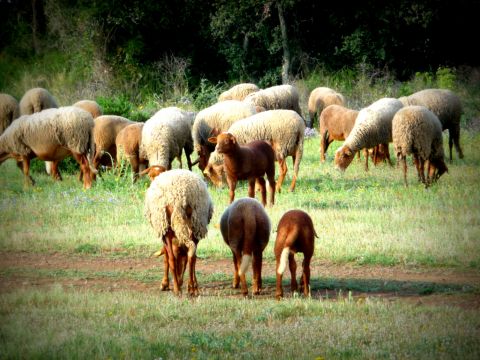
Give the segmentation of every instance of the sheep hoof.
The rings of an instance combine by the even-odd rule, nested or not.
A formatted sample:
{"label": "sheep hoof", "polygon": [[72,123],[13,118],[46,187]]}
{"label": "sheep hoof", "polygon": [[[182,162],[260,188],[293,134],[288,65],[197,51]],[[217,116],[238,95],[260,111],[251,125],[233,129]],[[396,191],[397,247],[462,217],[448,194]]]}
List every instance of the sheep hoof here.
{"label": "sheep hoof", "polygon": [[166,291],[170,290],[168,281],[167,283],[163,283],[162,281],[161,287],[161,291]]}

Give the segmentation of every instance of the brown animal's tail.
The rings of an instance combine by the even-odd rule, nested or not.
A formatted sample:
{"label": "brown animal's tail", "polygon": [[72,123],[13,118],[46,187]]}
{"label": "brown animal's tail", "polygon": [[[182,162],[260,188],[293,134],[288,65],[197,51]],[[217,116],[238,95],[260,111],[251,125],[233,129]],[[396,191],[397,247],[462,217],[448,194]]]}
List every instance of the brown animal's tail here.
{"label": "brown animal's tail", "polygon": [[252,260],[252,255],[246,254],[245,253],[242,257],[242,260],[240,268],[238,273],[240,277],[241,276],[244,274],[245,274],[249,267]]}
{"label": "brown animal's tail", "polygon": [[288,260],[289,252],[290,254],[290,249],[289,247],[285,247],[282,251],[280,258],[280,263],[278,268],[277,271],[278,274],[281,275],[283,274],[286,268]]}

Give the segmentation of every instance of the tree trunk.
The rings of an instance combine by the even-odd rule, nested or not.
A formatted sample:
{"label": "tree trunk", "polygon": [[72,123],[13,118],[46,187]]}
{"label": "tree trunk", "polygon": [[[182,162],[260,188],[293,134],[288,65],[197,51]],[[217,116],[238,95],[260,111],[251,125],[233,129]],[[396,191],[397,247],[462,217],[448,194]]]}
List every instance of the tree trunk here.
{"label": "tree trunk", "polygon": [[32,0],[31,5],[32,3],[32,41],[35,55],[38,55],[39,51],[38,37],[37,33],[38,29],[37,12],[37,0]]}
{"label": "tree trunk", "polygon": [[282,83],[285,84],[289,83],[290,61],[290,50],[288,44],[288,39],[286,26],[282,6],[280,2],[281,1],[277,1],[277,7],[282,39],[283,54],[282,71]]}

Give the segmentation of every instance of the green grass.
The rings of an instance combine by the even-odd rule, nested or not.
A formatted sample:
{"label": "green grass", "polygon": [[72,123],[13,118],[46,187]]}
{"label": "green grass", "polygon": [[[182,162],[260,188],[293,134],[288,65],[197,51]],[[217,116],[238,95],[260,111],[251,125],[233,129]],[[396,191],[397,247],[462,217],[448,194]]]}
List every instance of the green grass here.
{"label": "green grass", "polygon": [[[401,170],[387,165],[371,166],[368,172],[363,171],[363,164],[355,160],[343,174],[334,169],[332,158],[338,143],[332,144],[326,164],[319,164],[319,138],[307,138],[296,191],[292,193],[286,191],[291,179],[291,165],[281,193],[276,195],[276,205],[267,209],[273,227],[269,244],[264,253],[267,261],[273,261],[274,230],[282,214],[289,209],[300,208],[311,214],[318,236],[315,246],[315,258],[341,263],[392,265],[415,265],[480,268],[480,194],[478,187],[480,156],[480,134],[463,132],[461,137],[466,159],[460,160],[455,156],[453,163],[449,164],[449,173],[444,175],[437,184],[427,189],[417,182],[413,166],[409,166],[409,188],[404,188]],[[91,190],[85,192],[75,175],[64,174],[64,182],[54,182],[39,170],[33,174],[37,182],[35,187],[24,189],[22,175],[11,160],[0,167],[0,251],[59,252],[110,256],[145,257],[158,250],[161,243],[154,235],[143,214],[144,193],[149,184],[146,178],[133,185],[128,174],[124,178],[115,173],[104,173]],[[216,208],[207,237],[199,242],[198,253],[201,258],[219,258],[230,257],[230,251],[223,241],[219,231],[215,226],[228,203],[228,190],[208,187]],[[236,192],[236,198],[247,196],[246,185],[242,183]]]}
{"label": "green grass", "polygon": [[294,298],[280,302],[262,299],[252,300],[238,300],[216,297],[201,297],[193,300],[179,299],[169,294],[163,296],[134,292],[97,293],[53,286],[49,291],[18,291],[0,297],[0,346],[3,358],[41,358],[116,359],[120,358],[151,359],[272,359],[334,359],[419,358],[426,359],[449,358],[475,359],[479,357],[480,317],[478,311],[447,307],[426,307],[366,299],[355,300],[348,298],[335,301],[319,301]]}

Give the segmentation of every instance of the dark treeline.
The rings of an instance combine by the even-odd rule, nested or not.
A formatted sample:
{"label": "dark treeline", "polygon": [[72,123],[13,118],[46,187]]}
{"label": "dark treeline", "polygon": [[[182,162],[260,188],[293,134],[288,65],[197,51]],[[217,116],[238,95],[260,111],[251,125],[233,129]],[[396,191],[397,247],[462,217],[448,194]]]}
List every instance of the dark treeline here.
{"label": "dark treeline", "polygon": [[[85,38],[95,44],[95,52],[99,52],[112,63],[121,62],[147,66],[169,55],[188,60],[189,76],[194,79],[207,78],[213,81],[255,81],[269,74],[279,82],[282,70],[292,77],[301,76],[318,65],[332,71],[364,63],[380,69],[387,69],[401,80],[418,71],[430,71],[442,66],[453,67],[465,65],[476,66],[480,63],[476,48],[477,20],[480,9],[480,0],[423,0],[419,1],[401,0],[369,0],[352,2],[307,0],[283,0],[271,1],[249,0],[182,0],[170,1],[154,0],[130,1],[108,0],[95,1],[79,0],[0,0],[0,51],[29,58],[59,47],[71,51],[75,44],[65,47],[68,37]],[[63,29],[64,24],[71,24],[69,29]]]}

